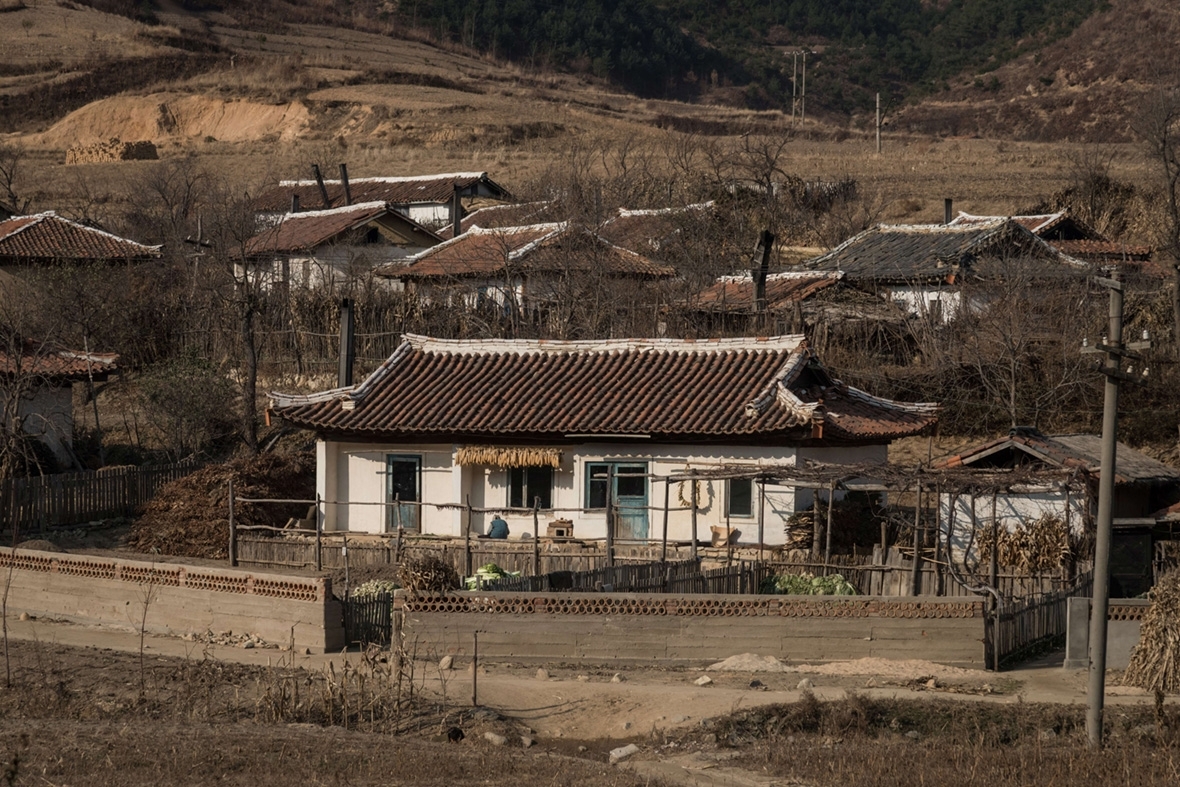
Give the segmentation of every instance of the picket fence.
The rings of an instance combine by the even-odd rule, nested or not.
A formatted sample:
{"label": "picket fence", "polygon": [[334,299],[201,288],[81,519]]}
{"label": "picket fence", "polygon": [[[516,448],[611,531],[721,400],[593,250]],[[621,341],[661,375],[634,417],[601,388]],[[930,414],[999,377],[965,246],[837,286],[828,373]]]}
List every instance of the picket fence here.
{"label": "picket fence", "polygon": [[177,463],[142,467],[126,466],[107,468],[99,470],[10,479],[0,482],[0,513],[4,530],[25,534],[45,531],[49,528],[76,525],[103,519],[132,516],[138,508],[153,498],[163,484],[190,474],[201,467],[202,463],[192,458]]}

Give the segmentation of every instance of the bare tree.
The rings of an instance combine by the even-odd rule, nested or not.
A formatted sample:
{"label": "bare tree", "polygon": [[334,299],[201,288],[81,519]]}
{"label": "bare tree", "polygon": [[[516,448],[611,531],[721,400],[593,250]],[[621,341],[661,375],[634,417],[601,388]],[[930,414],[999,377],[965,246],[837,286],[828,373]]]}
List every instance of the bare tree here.
{"label": "bare tree", "polygon": [[12,143],[0,143],[0,197],[7,201],[12,210],[18,214],[28,213],[31,203],[31,199],[21,197],[18,192],[18,181],[22,163],[25,156],[25,149],[18,144]]}
{"label": "bare tree", "polygon": [[1156,180],[1161,193],[1159,203],[1162,214],[1158,232],[1159,251],[1168,260],[1173,272],[1172,296],[1173,326],[1172,338],[1175,352],[1180,352],[1180,92],[1174,89],[1158,94],[1148,102],[1136,125],[1136,131],[1143,140],[1156,175]]}

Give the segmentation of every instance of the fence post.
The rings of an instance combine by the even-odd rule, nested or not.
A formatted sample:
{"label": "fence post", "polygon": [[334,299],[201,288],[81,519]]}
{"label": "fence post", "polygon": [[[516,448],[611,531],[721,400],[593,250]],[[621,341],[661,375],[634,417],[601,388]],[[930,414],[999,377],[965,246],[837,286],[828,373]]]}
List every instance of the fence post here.
{"label": "fence post", "polygon": [[836,485],[835,480],[829,483],[829,492],[827,500],[825,546],[824,560],[825,566],[824,571],[825,577],[828,573],[828,563],[830,563],[832,534],[833,513],[834,493]]}
{"label": "fence post", "polygon": [[235,500],[233,478],[231,477],[228,482],[229,513],[228,511],[229,533],[228,556],[230,568],[238,566],[237,557],[237,552],[235,516]]}
{"label": "fence post", "polygon": [[758,539],[759,545],[758,560],[761,562],[764,558],[764,538],[765,516],[765,482],[760,477],[757,481],[759,493],[758,501]]}
{"label": "fence post", "polygon": [[320,514],[321,496],[317,491],[316,502],[316,508],[317,512],[316,519],[315,546],[315,571],[322,571],[322,544],[323,518]]}
{"label": "fence post", "polygon": [[917,486],[915,505],[914,528],[913,544],[914,552],[911,580],[911,596],[918,596],[921,589],[921,550],[920,527],[920,518],[922,499],[922,487],[920,481]]}
{"label": "fence post", "polygon": [[472,513],[470,501],[470,494],[466,494],[464,510],[465,514],[464,521],[464,545],[465,559],[464,563],[465,569],[464,577],[472,576],[472,556],[470,538],[471,523]]}
{"label": "fence post", "polygon": [[694,559],[698,557],[698,500],[696,474],[694,469],[690,474],[689,482],[691,487],[691,502],[692,512],[691,516],[692,532],[692,542],[691,555]]}
{"label": "fence post", "polygon": [[663,513],[662,535],[661,556],[661,563],[666,562],[667,558],[668,533],[670,498],[670,479],[665,477],[665,495]]}
{"label": "fence post", "polygon": [[612,462],[608,467],[607,503],[606,514],[606,534],[605,538],[606,562],[607,567],[614,567],[614,546],[613,541],[616,516],[616,492],[615,487],[616,481],[615,466]]}
{"label": "fence post", "polygon": [[534,527],[533,550],[533,559],[532,570],[533,576],[538,576],[540,572],[540,554],[539,513],[540,497],[536,495],[534,499],[533,520]]}

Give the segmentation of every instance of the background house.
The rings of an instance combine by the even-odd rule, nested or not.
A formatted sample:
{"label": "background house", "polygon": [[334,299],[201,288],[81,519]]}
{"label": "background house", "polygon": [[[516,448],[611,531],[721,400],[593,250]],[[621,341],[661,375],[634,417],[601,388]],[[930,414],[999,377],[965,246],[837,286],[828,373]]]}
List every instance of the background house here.
{"label": "background house", "polygon": [[0,222],[0,279],[18,276],[30,267],[44,265],[87,263],[139,263],[160,259],[162,247],[142,244],[69,220],[50,211],[26,216],[16,216]]}
{"label": "background house", "polygon": [[[577,537],[602,538],[607,534],[609,500],[619,508],[611,531],[615,538],[659,539],[665,501],[670,501],[669,538],[682,541],[692,538],[691,484],[664,483],[659,479],[685,471],[791,465],[812,461],[861,465],[885,463],[889,441],[920,431],[936,421],[935,406],[886,401],[834,380],[801,336],[698,341],[662,339],[587,341],[518,340],[442,340],[408,335],[403,345],[361,385],[309,395],[271,394],[271,409],[287,423],[317,432],[317,487],[325,505],[326,529],[384,533],[398,524],[429,534],[460,536],[467,526],[482,534],[492,514],[476,512],[467,524],[462,503],[481,509],[506,509],[513,532],[532,531],[531,504],[539,499],[544,518],[569,518]],[[729,524],[754,539],[763,520],[766,543],[783,543],[786,518],[813,505],[811,490],[769,485],[763,502],[750,479],[697,481],[698,530],[706,539],[710,526]],[[431,505],[393,507],[393,500]]]}
{"label": "background house", "polygon": [[31,340],[16,338],[7,348],[0,348],[0,403],[3,407],[3,430],[17,430],[41,443],[62,467],[77,466],[77,460],[73,452],[74,423],[73,418],[73,382],[102,381],[118,371],[119,356],[115,354],[89,353],[56,347]]}
{"label": "background house", "polygon": [[435,233],[399,212],[386,203],[378,201],[325,210],[285,214],[278,222],[247,241],[243,250],[245,261],[238,264],[239,277],[244,274],[243,266],[249,266],[252,276],[261,277],[266,285],[297,286],[331,286],[364,276],[376,267],[407,259],[442,241]]}
{"label": "background house", "polygon": [[[281,181],[277,187],[267,190],[255,200],[256,218],[261,226],[272,224],[288,214],[306,210],[322,211],[368,202],[382,202],[416,222],[431,227],[438,227],[461,219],[466,210],[461,200],[485,199],[505,200],[510,197],[508,191],[490,179],[486,172],[458,172],[419,176],[292,180]],[[457,197],[461,214],[456,218],[454,212]]]}
{"label": "background house", "polygon": [[900,304],[908,312],[920,315],[935,323],[944,323],[954,319],[962,307],[961,288],[964,279],[1001,274],[986,269],[986,262],[998,260],[1023,260],[1046,266],[1064,266],[1082,273],[1088,266],[1054,248],[1018,222],[1005,218],[959,225],[879,225],[858,234],[826,253],[805,262],[803,266],[816,271],[838,271],[843,273],[845,282]]}
{"label": "background house", "polygon": [[[1023,226],[1032,233],[1063,253],[1077,259],[1099,265],[1117,264],[1129,266],[1136,269],[1150,261],[1153,250],[1149,246],[1130,244],[1113,241],[1066,211],[1052,213],[1010,216],[1011,220]],[[961,212],[950,222],[950,226],[978,226],[1005,219],[999,216],[980,216]]]}

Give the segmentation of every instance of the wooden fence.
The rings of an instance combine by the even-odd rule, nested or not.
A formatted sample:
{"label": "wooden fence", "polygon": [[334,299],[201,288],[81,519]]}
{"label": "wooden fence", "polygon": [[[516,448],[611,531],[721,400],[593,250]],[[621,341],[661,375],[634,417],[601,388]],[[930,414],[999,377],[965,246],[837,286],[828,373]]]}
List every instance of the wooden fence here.
{"label": "wooden fence", "polygon": [[354,597],[345,600],[342,605],[346,640],[347,644],[375,644],[386,646],[391,644],[392,636],[394,603],[392,594],[381,593],[374,596]]}
{"label": "wooden fence", "polygon": [[162,484],[188,475],[203,465],[198,461],[187,460],[173,464],[141,467],[127,466],[91,471],[12,479],[0,482],[0,515],[3,519],[3,528],[26,534],[54,527],[75,525],[106,518],[132,516],[137,508],[152,499]]}
{"label": "wooden fence", "polygon": [[1039,648],[1051,645],[1065,636],[1067,629],[1067,611],[1070,598],[1090,596],[1092,589],[1092,575],[1086,573],[1072,587],[1022,600],[1007,600],[985,620],[985,657],[989,666],[998,671],[1006,665],[1012,664],[1033,653]]}
{"label": "wooden fence", "polygon": [[698,592],[694,591],[672,591],[676,584],[692,579],[701,573],[699,559],[665,562],[655,562],[618,565],[582,571],[558,571],[536,576],[507,577],[482,584],[480,589],[492,591],[530,592],[551,592],[558,591],[583,592]]}

